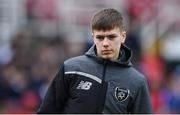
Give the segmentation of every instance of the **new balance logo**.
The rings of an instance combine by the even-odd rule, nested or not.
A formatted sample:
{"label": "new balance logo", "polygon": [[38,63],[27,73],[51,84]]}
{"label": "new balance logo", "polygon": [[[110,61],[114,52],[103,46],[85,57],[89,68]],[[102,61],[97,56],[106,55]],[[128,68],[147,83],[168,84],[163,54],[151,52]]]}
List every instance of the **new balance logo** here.
{"label": "new balance logo", "polygon": [[81,81],[77,87],[77,89],[89,90],[92,85],[92,83],[90,82],[85,81],[87,82],[83,81]]}

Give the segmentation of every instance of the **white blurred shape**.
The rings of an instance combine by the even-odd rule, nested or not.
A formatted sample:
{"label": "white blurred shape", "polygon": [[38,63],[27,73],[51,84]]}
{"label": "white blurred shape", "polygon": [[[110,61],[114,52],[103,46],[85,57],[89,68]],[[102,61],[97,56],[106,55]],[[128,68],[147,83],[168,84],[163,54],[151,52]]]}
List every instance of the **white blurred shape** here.
{"label": "white blurred shape", "polygon": [[3,65],[7,64],[12,60],[13,56],[13,52],[9,44],[6,44],[0,47],[0,64]]}
{"label": "white blurred shape", "polygon": [[165,38],[162,42],[162,50],[161,48],[162,52],[162,56],[166,59],[171,61],[174,60],[180,60],[180,34],[176,33],[178,34],[173,34],[172,36],[172,34],[167,37],[169,38]]}

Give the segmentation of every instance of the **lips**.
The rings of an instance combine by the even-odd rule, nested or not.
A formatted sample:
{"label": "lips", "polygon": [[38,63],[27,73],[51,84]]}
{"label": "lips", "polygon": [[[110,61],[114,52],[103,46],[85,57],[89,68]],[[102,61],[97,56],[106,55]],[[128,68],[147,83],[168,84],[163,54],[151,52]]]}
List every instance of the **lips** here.
{"label": "lips", "polygon": [[112,52],[112,50],[102,50],[102,54],[106,54],[105,55],[113,53]]}

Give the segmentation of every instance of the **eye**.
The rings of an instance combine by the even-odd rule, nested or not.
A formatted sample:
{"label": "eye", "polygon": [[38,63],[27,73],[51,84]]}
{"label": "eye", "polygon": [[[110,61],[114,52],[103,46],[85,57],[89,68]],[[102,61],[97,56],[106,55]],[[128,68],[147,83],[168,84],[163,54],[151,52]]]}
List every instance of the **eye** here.
{"label": "eye", "polygon": [[96,40],[97,39],[101,41],[104,39],[104,36],[96,36]]}
{"label": "eye", "polygon": [[108,38],[110,40],[115,40],[113,39],[117,37],[117,35],[109,35]]}

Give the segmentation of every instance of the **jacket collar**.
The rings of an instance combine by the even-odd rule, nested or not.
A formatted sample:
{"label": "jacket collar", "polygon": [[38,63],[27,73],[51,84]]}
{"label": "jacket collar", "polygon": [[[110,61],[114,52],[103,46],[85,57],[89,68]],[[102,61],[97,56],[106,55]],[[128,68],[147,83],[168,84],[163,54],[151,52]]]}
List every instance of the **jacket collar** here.
{"label": "jacket collar", "polygon": [[[113,61],[111,60],[106,60],[107,61],[108,64],[117,64],[121,66],[125,66],[127,67],[132,66],[131,62],[130,61],[132,54],[131,50],[129,49],[131,48],[129,48],[123,44],[122,43],[119,56],[118,60]],[[97,61],[101,63],[103,63],[105,60],[105,59],[102,58],[97,56],[96,52],[96,48],[95,44],[84,54],[87,56],[92,58]]]}

